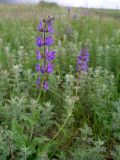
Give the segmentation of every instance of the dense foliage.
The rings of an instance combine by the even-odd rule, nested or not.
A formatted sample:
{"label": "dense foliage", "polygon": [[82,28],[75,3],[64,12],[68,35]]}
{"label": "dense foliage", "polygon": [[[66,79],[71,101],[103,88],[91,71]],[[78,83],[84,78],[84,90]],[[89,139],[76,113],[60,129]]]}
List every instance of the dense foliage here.
{"label": "dense foliage", "polygon": [[[72,8],[69,9],[56,6],[51,7],[47,6],[28,6],[0,5],[0,160],[73,160],[120,160],[120,23],[119,19],[109,14],[104,14],[99,11],[90,9]],[[41,18],[45,18],[49,15],[55,15],[54,29],[55,28],[54,38],[55,44],[50,48],[56,50],[56,58],[54,61],[55,68],[53,73],[49,75],[49,90],[37,89],[35,84],[37,75],[35,68],[36,62],[36,45],[37,27]],[[80,72],[79,79],[76,70],[76,61],[80,50],[87,46],[90,56],[89,67],[88,72]]]}

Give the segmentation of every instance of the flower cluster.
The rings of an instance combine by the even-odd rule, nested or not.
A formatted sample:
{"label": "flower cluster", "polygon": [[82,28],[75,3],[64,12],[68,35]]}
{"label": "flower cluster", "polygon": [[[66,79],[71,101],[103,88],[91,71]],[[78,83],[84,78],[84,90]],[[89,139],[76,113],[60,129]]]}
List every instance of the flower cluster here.
{"label": "flower cluster", "polygon": [[[54,30],[52,26],[54,20],[54,16],[53,18],[48,17],[48,20],[44,19],[41,21],[40,22],[38,27],[37,30],[43,34],[41,36],[36,36],[36,45],[38,49],[37,49],[36,50],[36,55],[37,63],[35,68],[37,73],[38,73],[38,78],[37,76],[36,84],[37,88],[45,88],[43,89],[47,90],[49,89],[48,80],[48,75],[52,73],[54,68],[54,64],[53,66],[52,62],[55,58],[56,52],[52,50],[50,50],[50,46],[53,45],[54,41],[52,36],[54,32]],[[40,47],[42,49],[43,46],[43,52],[39,50]]]}
{"label": "flower cluster", "polygon": [[80,54],[77,59],[77,72],[81,72],[82,71],[87,72],[88,70],[89,54],[86,48],[85,48],[81,50],[80,53]]}

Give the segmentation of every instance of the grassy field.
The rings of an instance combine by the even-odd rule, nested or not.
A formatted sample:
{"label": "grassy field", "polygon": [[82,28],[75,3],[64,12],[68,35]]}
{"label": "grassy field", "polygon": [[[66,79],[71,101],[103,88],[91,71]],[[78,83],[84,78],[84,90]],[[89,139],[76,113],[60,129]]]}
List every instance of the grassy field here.
{"label": "grassy field", "polygon": [[[74,8],[69,9],[64,7],[60,7],[54,4],[43,4],[34,6],[14,5],[5,5],[0,4],[0,160],[120,160],[120,10],[113,10]],[[54,61],[54,72],[49,75],[49,90],[36,89],[36,80],[37,74],[35,68],[36,62],[36,36],[40,34],[36,31],[40,20],[49,16],[55,16],[54,26],[54,45],[50,48],[56,51],[56,57]],[[89,67],[88,72],[82,72],[78,73],[76,70],[76,63],[80,50],[87,47],[90,54]]]}

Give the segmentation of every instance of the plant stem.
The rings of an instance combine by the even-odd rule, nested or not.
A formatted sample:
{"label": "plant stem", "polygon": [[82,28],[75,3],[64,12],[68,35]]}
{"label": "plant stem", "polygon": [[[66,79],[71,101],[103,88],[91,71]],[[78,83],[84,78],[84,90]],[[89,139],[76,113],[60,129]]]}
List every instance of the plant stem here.
{"label": "plant stem", "polygon": [[[68,115],[62,126],[55,135],[52,139],[52,141],[56,138],[63,129],[68,121],[72,114],[73,109],[75,104],[75,100],[74,103],[71,109],[71,111]],[[76,87],[75,98],[77,98],[78,87]]]}

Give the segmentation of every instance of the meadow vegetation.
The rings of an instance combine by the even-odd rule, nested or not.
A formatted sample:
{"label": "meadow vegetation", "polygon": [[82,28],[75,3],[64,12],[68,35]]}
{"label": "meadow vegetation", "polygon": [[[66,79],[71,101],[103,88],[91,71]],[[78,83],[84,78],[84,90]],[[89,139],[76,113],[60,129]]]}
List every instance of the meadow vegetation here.
{"label": "meadow vegetation", "polygon": [[[120,10],[104,10],[77,8],[72,8],[60,7],[54,4],[53,5],[43,4],[27,6],[21,5],[6,5],[0,4],[0,160],[120,160],[120,18]],[[35,69],[36,61],[36,36],[38,35],[37,28],[40,20],[49,16],[55,16],[54,26],[54,45],[50,48],[56,51],[56,58],[53,63],[55,67],[53,74],[49,75],[49,90],[36,89],[36,73]],[[87,72],[81,72],[79,79],[76,70],[76,61],[80,50],[86,47],[90,54],[89,68]]]}

